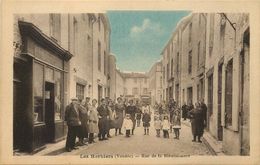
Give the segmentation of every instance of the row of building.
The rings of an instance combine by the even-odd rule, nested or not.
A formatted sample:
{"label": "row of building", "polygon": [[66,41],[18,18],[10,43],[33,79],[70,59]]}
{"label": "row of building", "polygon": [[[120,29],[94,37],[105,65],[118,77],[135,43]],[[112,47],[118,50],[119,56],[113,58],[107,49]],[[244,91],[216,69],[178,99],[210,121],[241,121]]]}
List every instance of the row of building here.
{"label": "row of building", "polygon": [[39,150],[45,147],[46,143],[59,141],[64,139],[67,129],[64,119],[64,112],[72,97],[76,97],[80,100],[84,100],[86,96],[99,101],[103,98],[108,97],[114,100],[118,97],[122,96],[128,99],[149,99],[148,80],[148,76],[144,73],[121,72],[117,67],[115,55],[110,52],[110,39],[111,29],[109,21],[105,13],[67,14],[60,14],[52,13],[50,14],[20,14],[14,15],[14,39],[13,43],[14,53],[14,73],[13,77],[14,111],[14,131],[13,138],[14,150],[22,150],[32,152]]}
{"label": "row of building", "polygon": [[222,143],[223,149],[227,154],[238,155],[249,155],[250,146],[249,135],[249,67],[249,48],[250,42],[249,19],[249,15],[245,13],[192,13],[180,21],[161,53],[162,57],[161,61],[155,63],[150,72],[149,71],[152,84],[150,88],[152,95],[152,102],[164,100],[168,101],[170,98],[174,98],[180,106],[186,103],[194,103],[204,100],[208,107],[207,122],[207,129],[213,137]]}

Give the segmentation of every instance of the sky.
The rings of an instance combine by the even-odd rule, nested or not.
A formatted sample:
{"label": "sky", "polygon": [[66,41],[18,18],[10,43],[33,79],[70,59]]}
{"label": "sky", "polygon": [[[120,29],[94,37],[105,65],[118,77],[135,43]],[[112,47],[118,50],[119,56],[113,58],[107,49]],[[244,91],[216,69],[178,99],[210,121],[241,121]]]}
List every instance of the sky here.
{"label": "sky", "polygon": [[107,14],[110,22],[111,28],[111,51],[116,57],[117,62],[117,66],[121,71],[148,72],[152,65],[161,58],[161,53],[165,45],[168,41],[177,24],[183,17],[187,16],[191,12],[185,11],[108,11]]}

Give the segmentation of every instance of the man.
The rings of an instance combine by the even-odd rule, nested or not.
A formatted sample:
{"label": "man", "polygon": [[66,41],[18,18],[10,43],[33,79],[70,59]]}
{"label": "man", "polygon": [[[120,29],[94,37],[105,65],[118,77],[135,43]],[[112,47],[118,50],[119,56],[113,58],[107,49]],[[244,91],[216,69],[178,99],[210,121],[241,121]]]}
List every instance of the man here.
{"label": "man", "polygon": [[104,140],[108,140],[109,139],[105,137],[106,134],[108,129],[107,128],[109,123],[108,122],[109,116],[109,112],[106,105],[106,101],[103,97],[101,100],[101,105],[97,108],[99,119],[98,125],[99,129],[99,133],[98,136],[100,141]]}
{"label": "man", "polygon": [[203,119],[204,123],[204,127],[208,126],[207,125],[207,107],[205,103],[204,104],[204,99],[202,99],[201,103],[200,103],[202,111]]}
{"label": "man", "polygon": [[130,99],[129,104],[126,108],[126,114],[130,114],[132,122],[133,122],[132,135],[134,135],[134,131],[136,123],[136,121],[135,116],[137,112],[137,107],[133,104],[133,100],[131,100]]}
{"label": "man", "polygon": [[66,150],[67,152],[71,152],[72,149],[78,149],[75,145],[76,136],[80,136],[79,133],[80,133],[81,123],[79,116],[80,116],[80,112],[78,106],[78,99],[76,98],[72,98],[72,102],[66,107],[65,114],[65,121],[67,122],[68,130],[66,142]]}
{"label": "man", "polygon": [[187,108],[189,108],[187,106],[185,101],[182,107],[182,116],[185,121],[187,117],[187,110],[188,112]]}

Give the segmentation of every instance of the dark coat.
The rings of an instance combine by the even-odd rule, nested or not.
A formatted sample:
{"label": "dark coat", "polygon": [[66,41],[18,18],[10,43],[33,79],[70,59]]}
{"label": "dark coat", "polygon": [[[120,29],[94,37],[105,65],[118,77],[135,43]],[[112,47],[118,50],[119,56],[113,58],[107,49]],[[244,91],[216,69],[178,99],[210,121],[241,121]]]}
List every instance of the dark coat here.
{"label": "dark coat", "polygon": [[115,107],[116,116],[115,121],[115,128],[121,128],[123,123],[124,116],[125,110],[125,106],[122,104],[116,104]]}
{"label": "dark coat", "polygon": [[191,117],[191,122],[192,134],[195,136],[202,136],[203,134],[204,129],[204,125],[203,114],[201,108],[194,108],[196,109],[192,109],[189,113],[190,119]]}
{"label": "dark coat", "polygon": [[81,124],[80,117],[81,113],[80,115],[81,112],[79,110],[78,105],[73,106],[72,102],[71,104],[70,104],[66,107],[65,114],[65,121],[66,121],[68,126],[80,126]]}
{"label": "dark coat", "polygon": [[101,118],[99,118],[99,122],[98,123],[99,130],[100,132],[104,132],[108,131],[109,127],[109,119],[108,121],[109,116],[109,112],[108,108],[101,105],[102,106],[100,106],[97,108],[98,114]]}
{"label": "dark coat", "polygon": [[127,106],[126,110],[126,114],[130,114],[132,120],[135,120],[135,115],[137,111],[137,107],[133,105],[128,105],[130,106]]}
{"label": "dark coat", "polygon": [[142,119],[143,123],[143,127],[149,127],[150,125],[151,118],[149,114],[148,113],[144,113]]}

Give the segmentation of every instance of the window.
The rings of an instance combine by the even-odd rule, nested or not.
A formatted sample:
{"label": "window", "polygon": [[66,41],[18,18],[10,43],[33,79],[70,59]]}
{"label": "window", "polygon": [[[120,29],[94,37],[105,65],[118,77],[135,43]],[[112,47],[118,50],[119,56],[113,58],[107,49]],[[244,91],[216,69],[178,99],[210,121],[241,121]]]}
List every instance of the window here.
{"label": "window", "polygon": [[171,59],[171,77],[173,77],[173,59]]}
{"label": "window", "polygon": [[60,14],[50,14],[50,35],[54,41],[59,42],[60,42],[61,36],[61,21]]}
{"label": "window", "polygon": [[101,29],[101,17],[99,15],[98,20],[98,26],[100,32]]}
{"label": "window", "polygon": [[137,89],[136,87],[132,89],[132,95],[138,95],[138,87]]}
{"label": "window", "polygon": [[80,101],[84,99],[84,88],[85,86],[81,84],[77,83],[76,84],[76,96],[79,100]]}
{"label": "window", "polygon": [[167,64],[167,81],[169,78],[169,64]]}
{"label": "window", "polygon": [[179,51],[177,54],[177,70],[176,68],[177,72],[177,76],[179,73]]}
{"label": "window", "polygon": [[147,82],[147,78],[144,78],[144,82],[146,85]]}
{"label": "window", "polygon": [[104,73],[106,76],[106,66],[107,68],[106,63],[106,51],[104,51]]}
{"label": "window", "polygon": [[77,21],[74,16],[73,25],[73,46],[74,56],[76,54],[77,48],[77,41],[78,41],[77,37],[78,27]]}
{"label": "window", "polygon": [[232,85],[233,77],[233,60],[230,60],[227,65],[226,70],[226,78],[225,87],[226,85],[225,94],[225,126],[231,126],[232,124],[232,97],[233,83]]}
{"label": "window", "polygon": [[189,51],[188,62],[188,73],[191,74],[192,72],[192,50]]}
{"label": "window", "polygon": [[191,43],[192,37],[192,23],[190,23],[189,26],[189,43]]}
{"label": "window", "polygon": [[209,42],[209,55],[211,56],[213,48],[214,42],[214,18],[215,14],[210,14],[210,27]]}
{"label": "window", "polygon": [[98,70],[101,71],[101,44],[98,40]]}
{"label": "window", "polygon": [[43,89],[44,83],[43,85],[44,79],[44,74],[43,65],[42,65],[38,63],[34,63],[33,74],[33,87],[34,105],[34,121],[35,123],[39,122],[43,122],[44,121],[43,114]]}
{"label": "window", "polygon": [[143,94],[147,94],[148,93],[148,89],[147,88],[143,88]]}
{"label": "window", "polygon": [[61,90],[62,86],[62,83],[61,72],[57,71],[54,72],[55,89],[55,97],[54,102],[55,106],[54,104],[55,112],[55,120],[60,120],[61,118],[61,111],[62,99],[61,97],[62,93],[61,95],[62,89]]}
{"label": "window", "polygon": [[200,41],[198,44],[198,50],[197,54],[198,52],[198,56],[197,59],[198,57],[197,67],[199,70],[200,62]]}
{"label": "window", "polygon": [[137,83],[137,78],[134,78],[134,83]]}

